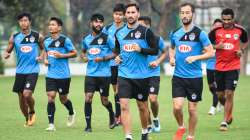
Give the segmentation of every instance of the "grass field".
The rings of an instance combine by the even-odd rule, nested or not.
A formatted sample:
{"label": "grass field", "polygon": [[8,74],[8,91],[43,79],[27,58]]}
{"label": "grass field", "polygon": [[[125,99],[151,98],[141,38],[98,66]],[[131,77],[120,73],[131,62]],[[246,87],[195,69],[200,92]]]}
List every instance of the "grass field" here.
{"label": "grass field", "polygon": [[[18,102],[18,96],[11,92],[12,86],[14,81],[14,77],[0,77],[0,140],[70,140],[123,140],[124,136],[121,127],[117,127],[113,130],[108,129],[108,114],[105,108],[101,105],[99,96],[96,92],[93,102],[92,128],[94,132],[88,133],[83,132],[85,125],[83,106],[84,105],[83,82],[84,77],[73,77],[71,83],[70,96],[77,114],[76,124],[71,128],[67,128],[66,121],[67,112],[63,105],[61,105],[58,98],[56,104],[55,124],[57,130],[53,133],[47,132],[44,130],[48,125],[46,112],[47,98],[45,90],[45,82],[44,77],[39,77],[39,81],[38,81],[34,96],[36,100],[36,106],[37,122],[32,128],[23,128],[24,120],[19,109]],[[199,120],[196,133],[196,140],[250,140],[250,110],[249,106],[250,96],[250,86],[248,85],[250,81],[250,77],[240,77],[240,81],[235,96],[234,121],[228,132],[220,132],[217,130],[222,119],[222,113],[212,116],[206,115],[211,104],[212,97],[208,90],[205,79],[204,80],[204,85],[203,100],[199,105]],[[150,140],[171,140],[177,128],[176,122],[172,114],[171,93],[171,77],[162,76],[161,80],[160,101],[160,118],[162,129],[160,133],[150,135]],[[133,137],[135,140],[139,140],[141,128],[140,126],[137,108],[135,106],[135,101],[132,101],[130,105],[132,107],[133,119]],[[187,108],[185,105],[185,120],[187,120]],[[113,94],[111,91],[110,97],[113,103]]]}

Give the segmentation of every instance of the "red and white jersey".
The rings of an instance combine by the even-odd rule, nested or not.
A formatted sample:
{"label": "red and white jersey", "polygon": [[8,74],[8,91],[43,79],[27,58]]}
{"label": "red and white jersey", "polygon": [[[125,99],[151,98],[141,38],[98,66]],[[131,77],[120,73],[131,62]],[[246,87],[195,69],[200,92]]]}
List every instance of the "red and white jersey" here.
{"label": "red and white jersey", "polygon": [[209,38],[213,45],[214,44],[215,45],[220,43],[221,42],[223,43],[224,47],[224,48],[216,50],[216,62],[215,69],[220,71],[224,71],[235,70],[240,69],[240,56],[239,58],[236,54],[237,51],[241,49],[240,46],[241,42],[244,43],[248,42],[248,37],[247,32],[242,26],[235,24],[234,23],[234,27],[230,29],[226,29],[222,27],[219,27],[212,30],[209,34]]}

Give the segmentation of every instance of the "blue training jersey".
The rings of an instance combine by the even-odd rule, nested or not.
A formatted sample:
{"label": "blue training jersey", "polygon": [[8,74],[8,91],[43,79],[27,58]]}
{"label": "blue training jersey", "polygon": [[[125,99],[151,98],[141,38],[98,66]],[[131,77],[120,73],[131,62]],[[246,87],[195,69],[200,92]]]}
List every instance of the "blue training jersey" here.
{"label": "blue training jersey", "polygon": [[184,60],[189,56],[201,55],[204,48],[205,47],[210,45],[211,43],[206,33],[196,26],[194,26],[189,32],[185,32],[183,28],[180,28],[175,31],[171,33],[170,38],[172,47],[175,47],[175,52],[176,52],[175,56],[176,64],[174,72],[174,76],[177,76],[183,78],[197,78],[202,77],[202,75],[201,60],[198,60],[190,64]]}
{"label": "blue training jersey", "polygon": [[[148,66],[150,62],[157,60],[161,53],[165,48],[165,46],[163,38],[160,36],[156,37],[156,38],[160,52],[159,51],[159,55],[155,56],[151,55],[149,55],[147,60],[148,62]],[[160,65],[158,66],[154,68],[153,68],[149,66],[149,73],[150,77],[156,76],[160,76]]]}
{"label": "blue training jersey", "polygon": [[115,37],[116,41],[115,42],[115,48],[117,53],[117,50],[120,54],[122,61],[118,68],[118,76],[121,77],[133,79],[142,79],[150,77],[147,58],[148,58],[148,55],[143,53],[144,51],[139,52],[135,51],[134,46],[138,46],[143,49],[147,50],[152,49],[156,50],[156,55],[158,52],[158,48],[155,39],[155,37],[151,30],[141,25],[139,25],[135,28],[130,28],[129,29],[127,25],[117,30]]}
{"label": "blue training jersey", "polygon": [[95,36],[94,36],[91,34],[90,34],[83,38],[82,43],[82,48],[85,52],[86,50],[88,61],[87,66],[87,70],[86,74],[87,76],[100,77],[109,77],[111,76],[110,61],[111,60],[106,61],[96,62],[94,60],[95,58],[100,57],[102,58],[112,54],[112,50],[111,45],[112,45],[111,41],[112,41],[106,33],[101,32],[101,33]]}
{"label": "blue training jersey", "polygon": [[68,58],[57,58],[54,56],[54,52],[58,52],[64,54],[66,54],[74,50],[76,50],[75,49],[71,40],[67,37],[63,35],[60,35],[57,39],[53,39],[50,37],[45,38],[44,43],[45,50],[48,56],[48,59],[49,63],[48,68],[47,77],[51,78],[60,79],[70,78],[70,71],[68,62]]}
{"label": "blue training jersey", "polygon": [[215,70],[216,59],[215,55],[214,57],[207,59],[206,64],[206,69],[213,70]]}
{"label": "blue training jersey", "polygon": [[[118,28],[117,28],[114,22],[110,24],[105,27],[104,28],[103,32],[107,34],[109,34],[107,35],[111,38],[109,39],[112,39],[113,42],[115,39],[115,34],[117,30],[118,29],[124,26],[125,24],[122,26]],[[117,66],[117,64],[116,64],[114,59],[111,59],[110,62],[110,66]]]}
{"label": "blue training jersey", "polygon": [[39,73],[39,65],[36,59],[39,55],[39,33],[35,32],[36,31],[31,31],[29,35],[26,35],[21,32],[14,34],[13,38],[15,51],[16,53],[16,61],[17,59],[16,68],[16,73],[21,74]]}

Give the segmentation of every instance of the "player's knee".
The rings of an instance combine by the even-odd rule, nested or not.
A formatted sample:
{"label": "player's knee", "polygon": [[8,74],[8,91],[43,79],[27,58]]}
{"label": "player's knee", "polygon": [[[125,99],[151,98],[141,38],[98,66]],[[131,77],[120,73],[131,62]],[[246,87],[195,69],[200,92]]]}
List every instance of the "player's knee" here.
{"label": "player's knee", "polygon": [[146,104],[140,104],[139,103],[138,108],[140,112],[144,112],[148,110],[148,108]]}
{"label": "player's knee", "polygon": [[60,97],[60,102],[63,104],[65,104],[67,101],[68,100],[67,97]]}
{"label": "player's knee", "polygon": [[30,91],[24,91],[23,93],[23,97],[26,99],[31,98],[32,94],[32,92]]}
{"label": "player's knee", "polygon": [[197,112],[196,108],[189,108],[188,111],[190,116],[194,116],[198,113]]}
{"label": "player's knee", "polygon": [[104,106],[108,105],[109,102],[107,98],[103,98],[101,100],[103,106],[104,104]]}
{"label": "player's knee", "polygon": [[55,101],[55,96],[48,96],[48,102],[50,103]]}
{"label": "player's knee", "polygon": [[181,112],[182,110],[182,106],[177,104],[175,104],[173,108],[173,111],[176,112]]}
{"label": "player's knee", "polygon": [[150,99],[150,103],[154,105],[158,103],[157,98],[153,96],[150,96],[149,101]]}

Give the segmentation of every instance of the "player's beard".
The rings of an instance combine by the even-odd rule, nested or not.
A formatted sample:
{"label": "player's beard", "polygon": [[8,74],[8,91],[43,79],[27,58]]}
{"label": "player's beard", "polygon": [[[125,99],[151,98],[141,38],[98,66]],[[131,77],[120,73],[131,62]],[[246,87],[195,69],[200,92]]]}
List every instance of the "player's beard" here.
{"label": "player's beard", "polygon": [[98,28],[93,26],[92,29],[96,34],[98,34],[102,31],[102,27],[101,26],[98,30]]}
{"label": "player's beard", "polygon": [[[130,25],[134,25],[136,22],[136,20],[132,18],[128,18],[127,21]],[[132,19],[134,20],[129,20]]]}
{"label": "player's beard", "polygon": [[183,18],[182,21],[183,25],[190,25],[192,22],[192,18],[188,19],[189,18]]}

